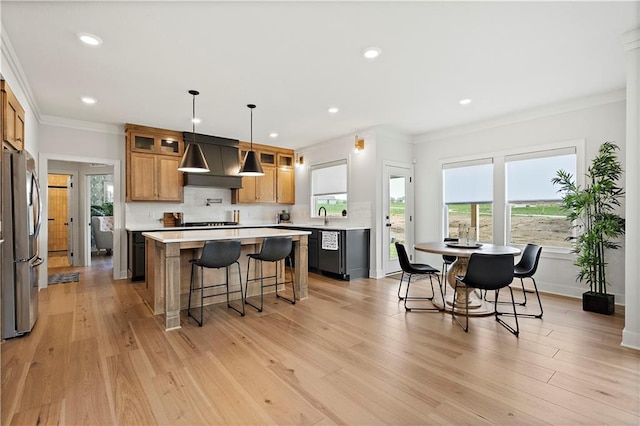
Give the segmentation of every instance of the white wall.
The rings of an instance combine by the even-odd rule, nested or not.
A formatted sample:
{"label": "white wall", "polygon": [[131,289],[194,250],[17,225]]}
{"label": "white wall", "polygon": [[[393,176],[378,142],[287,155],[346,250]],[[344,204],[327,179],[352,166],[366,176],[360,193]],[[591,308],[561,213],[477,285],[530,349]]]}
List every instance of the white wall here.
{"label": "white wall", "polygon": [[[492,153],[526,149],[535,151],[537,146],[571,140],[584,139],[586,143],[585,164],[589,162],[597,152],[600,144],[606,141],[614,141],[621,149],[619,159],[625,159],[625,102],[616,95],[602,97],[604,104],[594,105],[595,101],[591,98],[585,108],[546,115],[540,111],[532,118],[520,121],[516,119],[493,121],[498,124],[487,123],[435,134],[424,134],[417,138],[416,153],[416,200],[416,241],[440,240],[443,236],[442,231],[441,190],[442,186],[441,163],[446,160],[463,156],[480,156]],[[587,290],[585,285],[575,282],[577,270],[572,263],[572,256],[551,253],[543,251],[536,278],[540,290],[577,297]],[[616,296],[616,303],[624,304],[624,241],[623,248],[610,254],[608,272],[612,291]],[[438,256],[421,253],[417,258],[436,266],[442,262]],[[494,230],[494,243],[504,243],[504,232]],[[504,212],[494,212],[494,216],[500,214],[504,217]],[[624,177],[620,185],[624,186]]]}
{"label": "white wall", "polygon": [[55,173],[73,175],[73,189],[70,201],[71,207],[70,215],[74,220],[74,226],[72,235],[73,239],[74,261],[74,266],[80,266],[88,264],[90,253],[90,235],[91,229],[89,225],[90,218],[86,213],[87,208],[83,208],[89,205],[87,179],[87,175],[106,174],[113,174],[113,166],[94,167],[87,163],[53,160],[48,160],[48,174]]}
{"label": "white wall", "polygon": [[[41,186],[45,188],[50,161],[54,166],[56,161],[66,161],[82,163],[104,163],[113,167],[114,179],[114,255],[113,259],[114,273],[114,278],[126,278],[127,242],[124,224],[124,196],[125,192],[124,165],[125,142],[123,126],[105,126],[68,120],[60,122],[45,118],[45,122],[52,122],[40,126],[40,140],[39,169]],[[40,251],[46,254],[48,243],[46,220],[42,228],[40,242]],[[40,286],[46,286],[46,274],[42,275]],[[44,212],[48,210],[48,202],[44,196],[43,205]],[[82,176],[84,165],[78,169]],[[44,269],[46,270],[48,264],[45,260]]]}
{"label": "white wall", "polygon": [[365,150],[359,153],[354,153],[354,141],[355,133],[343,136],[300,149],[296,152],[304,156],[304,166],[296,169],[296,205],[292,212],[292,220],[302,223],[322,223],[321,219],[310,219],[310,182],[309,170],[310,166],[343,159],[348,160],[348,214],[346,219],[338,218],[329,220],[347,226],[361,226],[370,228],[370,277],[382,277],[384,273],[382,267],[382,233],[383,221],[382,210],[383,166],[386,160],[410,165],[413,157],[413,145],[407,136],[381,128],[370,130],[356,133],[365,140]]}

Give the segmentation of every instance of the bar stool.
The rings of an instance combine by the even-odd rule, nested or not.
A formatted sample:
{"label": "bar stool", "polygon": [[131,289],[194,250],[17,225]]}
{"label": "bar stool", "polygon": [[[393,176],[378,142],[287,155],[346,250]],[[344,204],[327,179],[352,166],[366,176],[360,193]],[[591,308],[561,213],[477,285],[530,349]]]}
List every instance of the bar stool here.
{"label": "bar stool", "polygon": [[[244,298],[242,287],[241,272],[238,260],[240,256],[241,248],[241,241],[233,240],[235,241],[205,241],[200,259],[190,259],[192,265],[188,306],[188,316],[192,317],[201,328],[203,324],[203,304],[204,298],[212,297],[226,294],[227,302],[227,306],[237,312],[242,316],[246,315],[243,302]],[[209,268],[216,269],[225,268],[226,281],[223,283],[204,286],[204,268]],[[237,264],[240,289],[229,292],[229,268],[233,263]],[[200,321],[191,314],[191,305],[192,293],[200,291]],[[235,307],[230,304],[229,295],[240,292],[241,310]],[[216,288],[226,286],[226,293],[221,293],[204,295],[206,289]],[[200,286],[195,288],[194,277],[194,272],[196,267],[200,267]]]}
{"label": "bar stool", "polygon": [[[260,252],[248,254],[247,276],[246,283],[244,303],[248,304],[253,307],[260,313],[263,309],[263,293],[265,287],[275,286],[276,297],[295,305],[296,292],[295,294],[295,285],[293,279],[293,269],[290,254],[292,247],[292,237],[265,237]],[[249,281],[260,281],[260,306],[258,307],[247,300]],[[291,281],[286,281],[286,264],[285,266],[284,277],[284,282],[278,282],[277,270],[278,262],[286,260],[284,259],[289,259],[289,265],[291,276]],[[293,299],[287,298],[278,294],[278,284],[288,284],[292,284],[293,295]],[[260,276],[249,280],[249,275],[251,259],[255,261],[260,261]],[[263,267],[263,262],[273,262],[276,266],[276,271],[274,276],[264,276]],[[275,283],[269,284],[264,284],[264,279],[275,278]]]}

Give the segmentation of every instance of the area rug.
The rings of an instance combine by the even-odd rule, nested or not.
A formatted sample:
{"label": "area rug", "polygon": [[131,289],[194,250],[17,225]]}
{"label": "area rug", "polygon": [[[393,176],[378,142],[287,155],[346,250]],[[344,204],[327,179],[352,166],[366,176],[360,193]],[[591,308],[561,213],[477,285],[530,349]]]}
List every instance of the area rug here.
{"label": "area rug", "polygon": [[48,284],[51,285],[62,283],[79,282],[79,272],[74,272],[70,273],[54,274],[48,275]]}

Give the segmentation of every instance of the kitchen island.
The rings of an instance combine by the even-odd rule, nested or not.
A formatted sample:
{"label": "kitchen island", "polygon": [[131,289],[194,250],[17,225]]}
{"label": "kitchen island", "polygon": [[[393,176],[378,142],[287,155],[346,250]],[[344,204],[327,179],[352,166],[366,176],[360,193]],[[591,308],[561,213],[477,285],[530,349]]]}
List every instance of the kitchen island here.
{"label": "kitchen island", "polygon": [[[185,308],[189,290],[190,274],[189,260],[197,257],[206,240],[240,240],[242,245],[242,253],[239,261],[241,266],[243,279],[246,279],[247,268],[246,253],[258,252],[263,239],[267,237],[292,236],[295,259],[300,259],[293,271],[297,299],[308,298],[308,271],[307,267],[308,231],[267,228],[245,228],[240,229],[175,230],[171,231],[144,232],[146,255],[146,277],[144,288],[140,288],[140,293],[149,305],[155,315],[165,314],[165,329],[170,330],[180,328],[180,310]],[[224,279],[224,270],[207,270],[206,279]],[[237,287],[241,284],[235,279],[234,274],[230,274],[230,287]],[[217,303],[223,301],[213,298],[212,303]],[[285,269],[281,268],[277,273],[282,275]],[[265,264],[265,275],[269,272]],[[249,293],[250,298],[255,293]]]}

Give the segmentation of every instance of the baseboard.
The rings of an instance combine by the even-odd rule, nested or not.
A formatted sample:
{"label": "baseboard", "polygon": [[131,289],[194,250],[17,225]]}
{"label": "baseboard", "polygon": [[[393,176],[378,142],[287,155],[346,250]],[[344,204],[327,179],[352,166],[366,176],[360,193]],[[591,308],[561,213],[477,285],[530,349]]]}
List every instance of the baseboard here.
{"label": "baseboard", "polygon": [[622,334],[622,339],[621,346],[637,350],[640,350],[640,333],[634,332],[629,331],[624,328]]}

